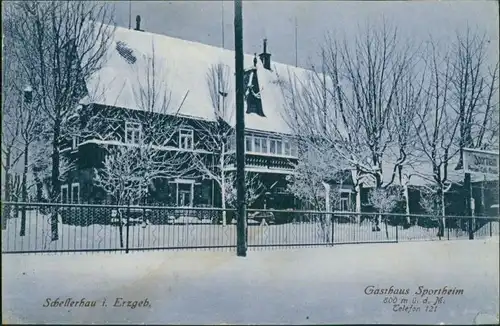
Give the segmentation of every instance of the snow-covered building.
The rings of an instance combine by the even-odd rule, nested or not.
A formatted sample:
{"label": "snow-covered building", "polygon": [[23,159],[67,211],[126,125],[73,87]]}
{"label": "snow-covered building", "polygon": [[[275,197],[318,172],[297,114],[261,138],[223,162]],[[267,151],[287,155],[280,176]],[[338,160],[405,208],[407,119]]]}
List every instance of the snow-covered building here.
{"label": "snow-covered building", "polygon": [[[63,184],[62,193],[63,201],[94,201],[99,191],[92,184],[94,170],[103,159],[103,146],[131,146],[146,132],[138,120],[117,119],[117,112],[138,112],[145,111],[149,114],[166,114],[183,120],[183,126],[168,144],[163,144],[166,151],[182,151],[211,156],[204,143],[205,138],[197,127],[222,122],[234,130],[235,124],[235,55],[234,51],[148,32],[117,27],[114,32],[113,40],[102,68],[87,84],[89,95],[82,102],[81,112],[88,117],[109,113],[111,128],[116,131],[115,137],[74,137],[62,151],[79,157],[77,167]],[[307,70],[271,61],[265,39],[262,54],[244,55],[246,95],[245,110],[245,132],[246,172],[260,174],[267,200],[290,200],[290,196],[285,195],[286,176],[293,172],[293,166],[297,158],[297,146],[283,117],[284,100],[278,76],[292,72],[296,76],[307,75]],[[161,190],[157,189],[157,199],[165,204],[187,206],[220,205],[217,183],[204,176],[171,179]],[[157,91],[169,99],[157,108],[147,96],[158,97]],[[225,154],[235,154],[234,131],[230,136]],[[225,162],[223,169],[228,173],[235,171],[234,158]],[[274,207],[285,207],[291,203],[275,203]],[[265,205],[262,199],[256,206]]]}

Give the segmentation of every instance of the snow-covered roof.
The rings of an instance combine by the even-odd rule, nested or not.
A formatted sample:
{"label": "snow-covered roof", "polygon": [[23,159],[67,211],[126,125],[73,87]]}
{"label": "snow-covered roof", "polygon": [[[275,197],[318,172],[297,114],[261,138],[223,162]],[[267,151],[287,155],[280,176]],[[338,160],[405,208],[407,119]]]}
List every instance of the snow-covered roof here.
{"label": "snow-covered roof", "polygon": [[[213,65],[224,64],[228,70],[228,88],[226,102],[234,112],[235,100],[235,52],[233,51],[204,44],[167,36],[117,27],[104,66],[88,83],[89,99],[92,103],[138,110],[143,106],[137,95],[140,89],[150,85],[152,73],[149,60],[154,57],[156,65],[154,71],[155,80],[161,81],[161,85],[156,87],[169,91],[170,97],[169,111],[173,113],[177,111],[181,115],[210,120],[215,120],[215,115],[206,76]],[[289,129],[283,118],[284,100],[277,76],[288,74],[291,70],[297,77],[306,74],[307,70],[279,63],[271,62],[272,72],[264,68],[259,58],[256,67],[261,93],[262,106],[266,117],[253,114],[245,114],[245,128],[254,130],[290,134]],[[253,67],[254,55],[244,55],[244,68]],[[227,119],[231,125],[235,125],[235,114],[230,114]]]}

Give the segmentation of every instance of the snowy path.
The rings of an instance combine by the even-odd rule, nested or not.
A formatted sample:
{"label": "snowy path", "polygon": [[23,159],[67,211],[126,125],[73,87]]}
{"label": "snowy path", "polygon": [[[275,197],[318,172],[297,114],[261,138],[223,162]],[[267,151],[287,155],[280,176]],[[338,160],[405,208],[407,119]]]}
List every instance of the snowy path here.
{"label": "snowy path", "polygon": [[[3,255],[2,269],[3,322],[59,323],[211,323],[308,323],[454,323],[471,324],[479,311],[495,317],[499,304],[499,243],[497,237],[488,240],[356,245],[294,250],[250,251],[247,258],[237,258],[233,252],[152,252],[124,254]],[[363,290],[370,285],[381,287],[410,288],[412,295],[420,285],[430,288],[462,288],[464,295],[444,296],[445,303],[440,305],[435,312],[425,312],[425,304],[419,304],[420,312],[393,312],[393,305],[381,303],[386,296],[365,295]],[[52,298],[97,300],[96,308],[43,307],[47,298]],[[134,309],[113,307],[116,297],[132,300],[148,299],[151,308],[138,307]],[[104,297],[108,306],[102,307]],[[413,299],[411,295],[401,297]]]}

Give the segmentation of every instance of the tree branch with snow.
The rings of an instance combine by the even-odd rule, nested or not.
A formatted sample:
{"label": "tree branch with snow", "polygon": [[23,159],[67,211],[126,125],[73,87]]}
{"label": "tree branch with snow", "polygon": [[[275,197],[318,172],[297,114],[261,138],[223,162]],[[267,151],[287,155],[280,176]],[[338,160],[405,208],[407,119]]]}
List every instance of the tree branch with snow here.
{"label": "tree branch with snow", "polygon": [[[427,75],[426,88],[424,94],[424,100],[413,122],[417,132],[416,152],[421,158],[420,162],[431,167],[430,171],[426,174],[425,169],[421,170],[417,164],[414,170],[416,175],[420,175],[430,182],[430,186],[424,186],[419,189],[425,196],[433,198],[437,196],[444,199],[445,193],[451,188],[450,166],[457,158],[458,148],[455,144],[458,136],[459,124],[459,118],[451,108],[452,95],[451,90],[451,82],[454,77],[450,54],[439,50],[436,44],[430,40],[426,55]],[[439,236],[443,236],[445,226],[444,211],[445,206],[443,204],[439,215],[444,217],[440,220],[440,227]]]}
{"label": "tree branch with snow", "polygon": [[[359,180],[368,178],[377,187],[387,187],[394,182],[399,166],[403,166],[408,157],[410,129],[398,115],[408,112],[413,112],[419,94],[417,89],[413,93],[407,92],[412,88],[400,86],[410,80],[409,73],[415,71],[416,52],[407,44],[400,41],[395,28],[391,28],[385,23],[379,28],[367,26],[365,33],[357,36],[354,45],[349,44],[346,38],[342,41],[328,35],[322,48],[323,60],[322,69],[313,68],[306,76],[295,76],[290,74],[284,81],[284,96],[287,103],[285,118],[292,130],[300,137],[307,137],[321,139],[325,142],[350,164],[352,170],[359,172]],[[391,171],[384,171],[383,160],[389,160],[395,163]],[[383,173],[389,173],[390,178],[384,178]]]}
{"label": "tree branch with snow", "polygon": [[451,47],[451,68],[453,72],[450,93],[450,106],[459,118],[459,126],[457,141],[460,152],[460,161],[459,166],[461,166],[463,158],[463,149],[467,147],[481,149],[498,148],[498,81],[499,63],[497,57],[494,65],[490,64],[488,54],[489,42],[485,34],[481,34],[467,26],[464,32],[457,32],[456,38]]}
{"label": "tree branch with snow", "polygon": [[[348,168],[348,163],[338,156],[336,151],[318,141],[312,140],[306,141],[304,138],[299,144],[299,158],[294,170],[294,174],[289,176],[288,191],[293,194],[304,203],[311,205],[315,209],[321,211],[332,211],[339,208],[341,195],[340,189],[350,176]],[[325,241],[329,241],[331,227],[331,216],[324,214],[318,214],[314,216],[320,227],[320,231]]]}
{"label": "tree branch with snow", "polygon": [[[50,191],[52,201],[58,200],[60,189],[60,155],[59,148],[61,139],[64,135],[63,126],[65,120],[74,113],[78,103],[86,94],[86,81],[101,68],[112,33],[112,14],[106,5],[81,1],[31,1],[27,2],[14,2],[5,7],[4,28],[5,37],[12,40],[12,44],[18,44],[13,49],[13,53],[33,90],[36,101],[34,105],[46,115],[47,126],[45,128],[51,137],[51,174]],[[57,212],[54,212],[52,219],[52,240],[58,240],[57,223]]]}
{"label": "tree branch with snow", "polygon": [[[368,196],[368,200],[371,205],[376,209],[378,213],[381,213],[377,218],[383,222],[385,226],[386,238],[389,239],[388,228],[388,222],[391,218],[385,214],[391,213],[398,203],[402,201],[403,197],[403,192],[402,187],[395,185],[390,187],[384,188],[375,188],[371,189]],[[381,231],[378,228],[377,231]]]}

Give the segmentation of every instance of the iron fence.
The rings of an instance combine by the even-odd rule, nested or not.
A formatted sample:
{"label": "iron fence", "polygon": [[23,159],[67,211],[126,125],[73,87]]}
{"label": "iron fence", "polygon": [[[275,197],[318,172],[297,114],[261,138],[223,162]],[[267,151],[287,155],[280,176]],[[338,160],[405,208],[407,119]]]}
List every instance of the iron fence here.
{"label": "iron fence", "polygon": [[[236,250],[236,213],[235,209],[166,207],[156,206],[131,206],[71,204],[25,203],[4,202],[2,206],[2,253],[72,252],[120,251],[189,249],[194,250]],[[424,215],[412,215],[369,213],[303,211],[291,210],[258,210],[248,209],[247,214],[247,242],[249,248],[289,248],[361,243],[380,243],[408,241],[466,239],[499,236],[500,217],[480,217],[448,216],[444,218]]]}

